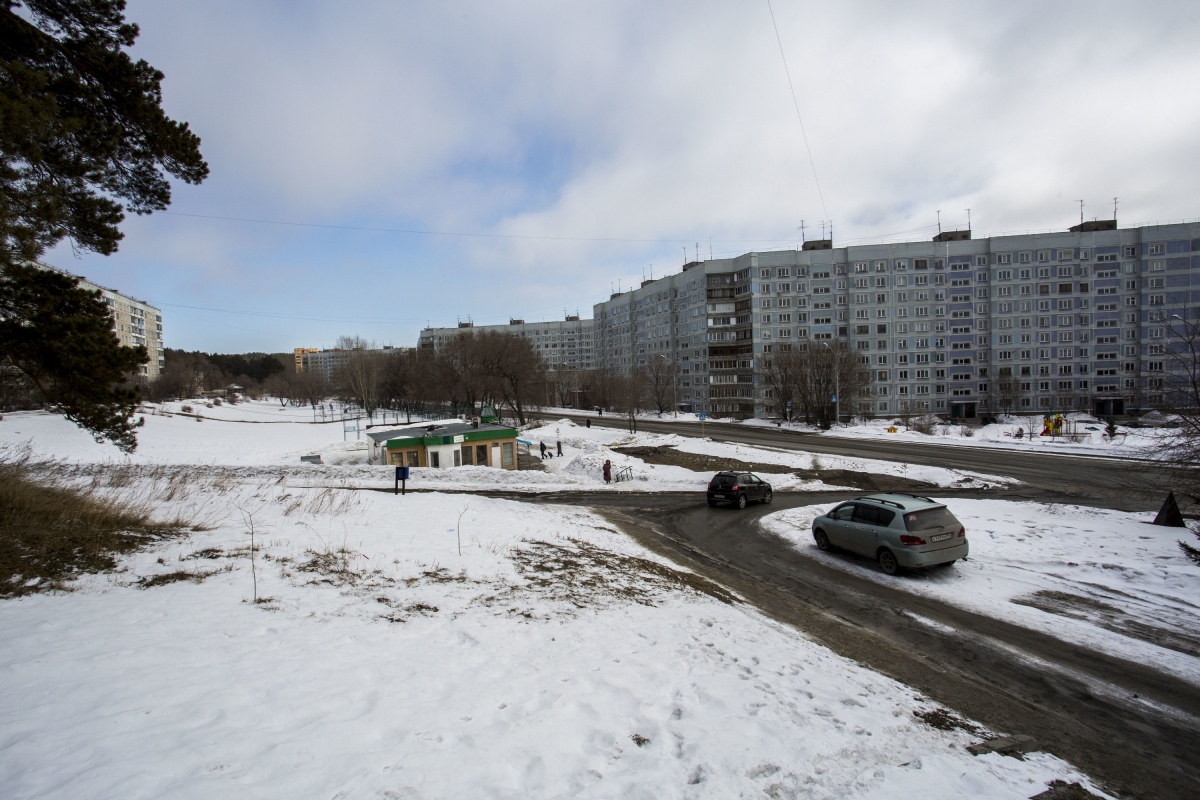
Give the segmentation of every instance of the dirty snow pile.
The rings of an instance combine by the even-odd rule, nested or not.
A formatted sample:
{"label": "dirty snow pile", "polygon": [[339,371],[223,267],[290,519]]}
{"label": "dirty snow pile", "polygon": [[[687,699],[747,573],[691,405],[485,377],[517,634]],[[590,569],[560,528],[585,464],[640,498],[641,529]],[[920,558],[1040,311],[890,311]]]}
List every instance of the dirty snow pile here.
{"label": "dirty snow pile", "polygon": [[[276,433],[296,426],[149,416],[131,467],[50,415],[12,414],[0,421],[0,443],[32,442],[34,450],[113,472],[111,491],[158,495],[172,470],[138,471],[138,463],[210,464],[157,503],[162,517],[190,514],[206,527],[122,559],[118,572],[80,578],[72,590],[0,601],[0,784],[5,798],[403,797],[408,798],[668,797],[1025,798],[1055,779],[1091,784],[1068,764],[1047,754],[969,756],[964,747],[990,734],[919,697],[915,691],[848,661],[761,616],[718,588],[643,551],[602,518],[585,510],[439,492],[407,495],[305,486],[278,466],[289,452],[320,445],[316,432],[302,448]],[[588,451],[589,433],[562,430],[576,457]],[[934,716],[952,720],[950,731],[926,724]]]}

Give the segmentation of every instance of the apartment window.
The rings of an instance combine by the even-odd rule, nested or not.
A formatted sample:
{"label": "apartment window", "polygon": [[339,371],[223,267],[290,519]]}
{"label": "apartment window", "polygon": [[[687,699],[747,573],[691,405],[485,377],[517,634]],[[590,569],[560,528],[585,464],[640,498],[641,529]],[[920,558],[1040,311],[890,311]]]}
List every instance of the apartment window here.
{"label": "apartment window", "polygon": [[1165,248],[1164,244],[1160,243],[1156,243],[1154,244],[1150,244],[1148,248],[1148,255],[1161,255],[1165,252]]}

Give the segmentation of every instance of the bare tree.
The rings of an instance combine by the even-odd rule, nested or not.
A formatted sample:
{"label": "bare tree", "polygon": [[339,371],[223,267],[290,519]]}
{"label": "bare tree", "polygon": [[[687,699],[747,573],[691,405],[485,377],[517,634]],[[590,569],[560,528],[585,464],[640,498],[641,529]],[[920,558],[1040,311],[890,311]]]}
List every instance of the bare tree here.
{"label": "bare tree", "polygon": [[1010,415],[1020,395],[1020,381],[1013,375],[1011,367],[1000,367],[997,379],[992,384],[993,401],[1000,412],[1006,415]]}
{"label": "bare tree", "polygon": [[662,354],[651,355],[645,371],[645,375],[650,399],[660,417],[665,411],[673,406],[676,393],[677,381],[677,368],[675,363]]}
{"label": "bare tree", "polygon": [[1145,396],[1157,398],[1154,409],[1170,416],[1172,421],[1179,425],[1163,440],[1158,458],[1171,473],[1172,484],[1176,491],[1196,502],[1200,502],[1200,434],[1200,308],[1183,311],[1190,319],[1178,314],[1160,315],[1154,321],[1163,325],[1165,338],[1160,346],[1162,361],[1152,360],[1148,364]]}
{"label": "bare tree", "polygon": [[555,401],[559,407],[573,407],[577,405],[578,398],[582,388],[584,377],[579,369],[560,368],[546,373],[546,381],[552,385]]}
{"label": "bare tree", "polygon": [[826,429],[833,424],[837,406],[853,409],[856,402],[867,395],[869,387],[869,374],[856,355],[843,342],[823,343],[806,343],[796,348],[797,358],[795,377],[796,384],[795,395],[806,422]]}
{"label": "bare tree", "polygon": [[532,342],[524,338],[505,333],[488,332],[475,337],[475,346],[479,348],[479,362],[489,378],[495,395],[503,405],[515,414],[520,424],[526,424],[526,409],[534,403],[534,392],[546,380],[545,363],[535,350]]}
{"label": "bare tree", "polygon": [[315,408],[331,395],[331,388],[329,382],[323,374],[311,371],[290,374],[290,381],[293,388],[294,397],[298,399],[301,404],[306,403]]}
{"label": "bare tree", "polygon": [[592,377],[592,384],[594,388],[594,402],[601,409],[613,408],[616,394],[618,374],[609,368],[599,368],[594,371]]}
{"label": "bare tree", "polygon": [[472,412],[487,398],[489,378],[482,362],[482,354],[475,333],[454,336],[443,344],[437,352],[432,373],[433,382],[432,391],[449,403],[454,413],[459,413],[460,409]]}
{"label": "bare tree", "polygon": [[790,345],[778,345],[779,349],[766,354],[763,359],[762,376],[766,388],[770,390],[772,401],[779,416],[790,417],[790,409],[799,406],[798,397],[800,386],[800,373],[805,367],[805,358],[802,350],[793,349]]}
{"label": "bare tree", "polygon": [[369,418],[379,406],[383,395],[386,376],[386,357],[382,351],[360,349],[352,352],[346,364],[337,373],[338,388],[342,395],[352,400],[364,410]]}
{"label": "bare tree", "polygon": [[631,434],[637,432],[637,417],[645,408],[648,393],[647,389],[648,381],[645,373],[640,370],[633,370],[627,374],[611,376],[611,387],[614,408],[626,416]]}

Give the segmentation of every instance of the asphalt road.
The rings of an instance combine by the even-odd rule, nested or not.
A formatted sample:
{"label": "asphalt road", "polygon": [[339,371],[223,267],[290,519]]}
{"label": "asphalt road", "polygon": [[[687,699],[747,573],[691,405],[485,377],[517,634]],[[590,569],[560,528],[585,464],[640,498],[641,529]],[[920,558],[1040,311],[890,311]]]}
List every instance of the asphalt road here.
{"label": "asphalt road", "polygon": [[[758,527],[762,515],[798,505],[835,503],[853,493],[777,493],[772,506],[753,506],[743,512],[708,508],[699,494],[572,493],[519,499],[593,507],[646,547],[730,589],[765,614],[795,628],[841,654],[911,686],[926,696],[1001,733],[1033,735],[1044,749],[1071,762],[1115,793],[1138,798],[1180,798],[1200,795],[1200,693],[1194,685],[1137,663],[904,591],[905,576],[879,581],[876,565],[851,555],[798,548]],[[775,430],[705,424],[704,435],[718,440],[1007,474],[1030,483],[999,496],[1063,501],[1136,510],[1156,509],[1164,487],[1150,465],[1112,459],[1054,455],[799,435]],[[689,433],[699,425],[638,423],[641,430]],[[861,572],[841,570],[831,562],[846,559],[859,565]],[[998,496],[964,491],[939,492],[939,496]]]}
{"label": "asphalt road", "polygon": [[[1033,735],[1043,749],[1070,761],[1112,792],[1131,797],[1172,799],[1196,796],[1200,776],[1200,695],[1196,686],[1143,665],[904,591],[903,576],[881,582],[866,576],[879,571],[873,563],[846,553],[803,552],[757,526],[760,516],[793,506],[835,502],[852,494],[776,494],[772,506],[752,506],[743,512],[722,508],[710,509],[698,494],[571,493],[514,499],[592,507],[643,545],[725,587],[772,618],[793,627],[840,654],[913,687],[922,694],[1000,733]],[[844,559],[860,565],[863,574],[850,573],[831,564]],[[983,496],[976,492],[959,492],[959,496]]]}
{"label": "asphalt road", "polygon": [[[911,441],[863,438],[847,438],[774,428],[724,423],[691,423],[638,421],[638,430],[711,438],[715,441],[730,442],[831,455],[902,462],[1014,477],[1024,483],[1024,491],[1031,496],[1090,500],[1107,506],[1138,510],[1160,506],[1170,486],[1170,476],[1150,462],[1093,455],[1083,456],[1048,453],[1039,445],[1036,452],[943,444],[932,442],[915,445]],[[570,417],[580,424],[588,417],[596,425],[627,430],[625,419],[611,416],[543,414],[544,418]]]}

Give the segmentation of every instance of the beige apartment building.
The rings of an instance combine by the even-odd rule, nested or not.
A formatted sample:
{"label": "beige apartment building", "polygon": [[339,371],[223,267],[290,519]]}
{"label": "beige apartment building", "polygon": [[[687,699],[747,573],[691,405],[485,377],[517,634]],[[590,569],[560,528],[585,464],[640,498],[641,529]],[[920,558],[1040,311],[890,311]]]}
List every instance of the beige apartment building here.
{"label": "beige apartment building", "polygon": [[161,374],[165,366],[165,352],[163,344],[163,322],[161,310],[145,302],[92,282],[85,278],[45,264],[37,263],[38,267],[59,272],[77,279],[81,287],[99,293],[103,302],[107,305],[113,320],[113,331],[123,346],[144,346],[149,356],[148,362],[141,367],[139,376],[151,381]]}

